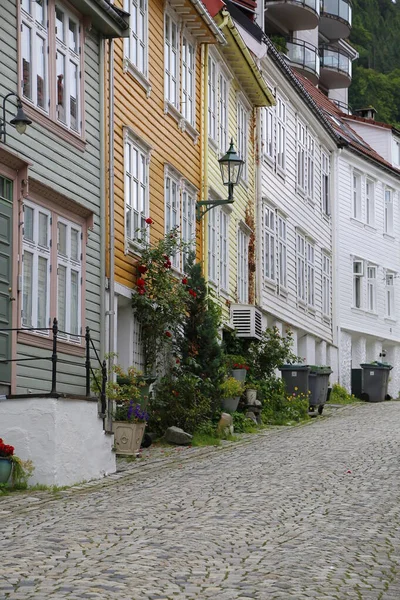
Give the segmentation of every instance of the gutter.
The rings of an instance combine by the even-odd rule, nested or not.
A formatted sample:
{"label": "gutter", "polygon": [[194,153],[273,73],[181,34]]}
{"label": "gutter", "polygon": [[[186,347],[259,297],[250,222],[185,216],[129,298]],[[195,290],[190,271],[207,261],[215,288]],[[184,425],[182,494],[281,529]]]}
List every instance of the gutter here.
{"label": "gutter", "polygon": [[[221,30],[217,25],[204,5],[200,0],[190,0],[191,3],[207,25],[214,35],[218,42],[225,46],[227,45],[227,41],[224,35]],[[105,1],[103,0],[97,0],[100,1]]]}
{"label": "gutter", "polygon": [[100,97],[99,101],[100,115],[100,130],[99,134],[100,142],[100,234],[100,291],[100,355],[102,358],[105,354],[105,313],[106,309],[105,304],[106,274],[105,272],[106,268],[105,254],[106,244],[106,198],[105,171],[103,167],[106,163],[106,147],[105,124],[106,119],[105,104],[105,88],[106,84],[105,77],[105,40],[100,38],[100,50],[99,61],[100,79],[99,83],[100,89]]}
{"label": "gutter", "polygon": [[111,19],[115,21],[120,28],[124,31],[129,29],[129,25],[126,21],[121,15],[125,13],[128,18],[129,14],[115,7],[105,0],[95,0],[96,4],[109,15]]}
{"label": "gutter", "polygon": [[[114,252],[115,240],[114,201],[114,44],[112,38],[109,41],[109,245],[108,249],[109,259],[109,304],[108,308],[109,324],[109,336],[108,351],[110,355],[109,360],[109,369],[111,372],[115,361],[114,352],[115,354],[115,256]],[[107,410],[107,430],[111,431],[112,413],[113,403],[109,400]]]}

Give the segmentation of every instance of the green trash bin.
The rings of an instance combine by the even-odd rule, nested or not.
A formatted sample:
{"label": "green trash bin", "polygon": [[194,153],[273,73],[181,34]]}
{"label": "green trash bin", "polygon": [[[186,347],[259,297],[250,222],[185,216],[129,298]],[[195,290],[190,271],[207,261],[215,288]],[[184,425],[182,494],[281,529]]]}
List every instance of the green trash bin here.
{"label": "green trash bin", "polygon": [[307,395],[309,388],[309,378],[310,368],[308,365],[296,364],[288,364],[280,367],[281,374],[286,387],[287,392],[289,395],[302,393]]}
{"label": "green trash bin", "polygon": [[316,407],[318,407],[318,414],[322,414],[324,406],[327,400],[329,384],[329,377],[332,372],[331,368],[326,366],[316,366],[310,366],[309,381],[309,388],[310,394],[309,401],[310,413],[314,412]]}
{"label": "green trash bin", "polygon": [[373,362],[375,363],[369,363],[361,364],[360,366],[362,370],[362,392],[361,399],[371,402],[381,402],[388,398],[388,387],[390,371],[393,367],[387,363]]}

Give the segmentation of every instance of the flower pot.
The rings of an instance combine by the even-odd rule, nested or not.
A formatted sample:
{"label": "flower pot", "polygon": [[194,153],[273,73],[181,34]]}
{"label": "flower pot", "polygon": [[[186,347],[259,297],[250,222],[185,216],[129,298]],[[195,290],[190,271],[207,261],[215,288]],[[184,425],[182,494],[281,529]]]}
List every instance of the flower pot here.
{"label": "flower pot", "polygon": [[250,405],[254,405],[255,402],[257,398],[257,390],[255,389],[250,389],[250,388],[246,390],[246,396],[247,404]]}
{"label": "flower pot", "polygon": [[233,369],[232,372],[232,377],[239,381],[244,382],[246,378],[247,372],[247,370],[245,369]]}
{"label": "flower pot", "polygon": [[237,409],[240,400],[240,396],[236,397],[230,398],[223,398],[221,402],[222,408],[224,411],[229,412],[235,412]]}
{"label": "flower pot", "polygon": [[7,483],[10,477],[12,470],[13,463],[12,462],[9,458],[5,457],[0,457],[0,484],[4,484]]}
{"label": "flower pot", "polygon": [[139,452],[145,429],[146,423],[131,423],[123,421],[113,421],[113,425],[114,441],[117,454],[126,455],[135,455]]}

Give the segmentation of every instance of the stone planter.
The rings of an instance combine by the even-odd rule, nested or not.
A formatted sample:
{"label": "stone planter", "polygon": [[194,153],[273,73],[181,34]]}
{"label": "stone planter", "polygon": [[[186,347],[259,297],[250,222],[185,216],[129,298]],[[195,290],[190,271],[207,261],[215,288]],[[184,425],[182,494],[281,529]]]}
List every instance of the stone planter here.
{"label": "stone planter", "polygon": [[247,404],[250,405],[254,405],[256,400],[257,400],[257,390],[255,389],[250,389],[250,388],[246,390],[246,396]]}
{"label": "stone planter", "polygon": [[138,454],[144,434],[146,423],[130,423],[123,421],[113,421],[113,425],[114,441],[117,454],[134,456]]}
{"label": "stone planter", "polygon": [[0,457],[0,484],[4,484],[7,483],[11,475],[13,463],[12,462],[9,458],[4,457]]}
{"label": "stone planter", "polygon": [[232,372],[232,377],[241,382],[244,382],[246,378],[247,372],[247,370],[245,369],[233,369]]}
{"label": "stone planter", "polygon": [[240,396],[232,398],[223,398],[221,402],[222,409],[227,412],[229,413],[234,412],[236,411],[240,400]]}

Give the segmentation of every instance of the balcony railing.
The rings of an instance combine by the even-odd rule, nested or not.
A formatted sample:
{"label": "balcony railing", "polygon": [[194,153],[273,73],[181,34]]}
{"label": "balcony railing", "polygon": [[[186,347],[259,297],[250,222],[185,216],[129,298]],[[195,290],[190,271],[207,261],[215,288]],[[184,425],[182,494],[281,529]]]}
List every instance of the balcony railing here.
{"label": "balcony railing", "polygon": [[350,2],[347,0],[322,0],[320,10],[321,14],[325,14],[343,20],[351,26],[352,20],[352,8]]}
{"label": "balcony railing", "polygon": [[321,16],[321,20],[319,26],[321,33],[332,40],[334,39],[347,38],[350,33],[352,22],[352,8],[350,0],[321,0],[320,12]]}
{"label": "balcony railing", "polygon": [[292,66],[304,72],[310,79],[314,79],[314,84],[318,81],[320,69],[320,60],[317,48],[311,44],[302,40],[294,39],[287,42],[288,58],[292,64]]}
{"label": "balcony railing", "polygon": [[328,46],[320,46],[321,74],[320,79],[322,84],[329,89],[341,88],[345,88],[349,86],[352,78],[352,59],[346,54],[336,48]]}
{"label": "balcony railing", "polygon": [[285,25],[288,30],[296,30],[296,31],[315,28],[318,24],[320,12],[320,0],[265,0],[264,4],[267,11],[267,16],[277,19]]}
{"label": "balcony railing", "polygon": [[352,115],[352,108],[349,104],[345,103],[342,101],[330,98],[330,100],[344,113]]}

